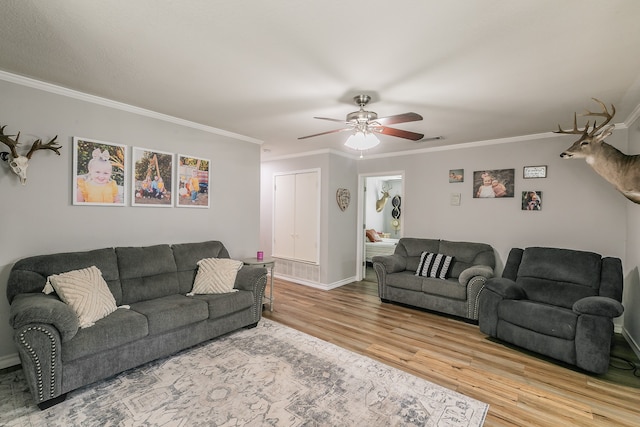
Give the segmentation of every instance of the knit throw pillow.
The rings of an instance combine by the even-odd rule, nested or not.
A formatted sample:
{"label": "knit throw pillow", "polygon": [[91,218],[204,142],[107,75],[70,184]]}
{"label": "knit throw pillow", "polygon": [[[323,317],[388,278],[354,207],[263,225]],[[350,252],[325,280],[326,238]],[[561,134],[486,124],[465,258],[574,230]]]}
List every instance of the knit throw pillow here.
{"label": "knit throw pillow", "polygon": [[243,267],[243,262],[226,258],[205,258],[197,262],[198,268],[192,291],[186,295],[191,296],[197,294],[215,294],[235,292],[238,290],[233,288],[238,271]]}
{"label": "knit throw pillow", "polygon": [[87,268],[49,276],[43,292],[47,294],[55,292],[61,300],[71,307],[78,317],[80,328],[86,328],[94,325],[96,321],[105,317],[117,309],[116,301],[100,271],[95,265]]}
{"label": "knit throw pillow", "polygon": [[417,276],[422,276],[442,279],[446,279],[454,257],[441,254],[436,254],[428,252],[422,252],[417,270],[415,274]]}

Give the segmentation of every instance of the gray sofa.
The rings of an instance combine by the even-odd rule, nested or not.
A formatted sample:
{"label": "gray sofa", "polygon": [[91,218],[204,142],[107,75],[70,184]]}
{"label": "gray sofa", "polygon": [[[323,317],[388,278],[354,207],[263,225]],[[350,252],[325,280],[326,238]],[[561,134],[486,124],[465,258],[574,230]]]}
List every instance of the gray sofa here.
{"label": "gray sofa", "polygon": [[[205,258],[230,258],[227,250],[219,240],[206,242],[140,247],[121,247],[29,257],[16,262],[10,273],[6,294],[10,304],[10,320],[24,373],[35,401],[43,409],[64,400],[67,392],[153,360],[158,359],[240,328],[255,326],[261,317],[262,300],[266,279],[266,269],[243,267],[238,271],[234,286],[238,291],[220,294],[185,296],[191,291],[199,260]],[[98,267],[118,306],[124,305],[89,327],[79,328],[78,315],[54,293],[49,295],[42,294],[48,276],[92,266]]]}
{"label": "gray sofa", "polygon": [[479,327],[487,335],[576,366],[590,372],[601,374],[608,370],[611,346],[614,338],[613,318],[620,316],[623,312],[622,300],[623,282],[622,267],[620,259],[583,251],[554,248],[532,247],[524,249],[513,248],[510,252],[501,278],[494,278],[488,281],[480,297]]}
{"label": "gray sofa", "polygon": [[[372,257],[373,265],[378,281],[379,296],[383,302],[395,302],[459,317],[475,323],[478,318],[477,304],[479,294],[488,278],[493,277],[495,265],[495,256],[493,248],[489,244],[468,242],[456,242],[444,240],[415,238],[400,238],[393,255]],[[416,272],[423,252],[453,256],[449,274],[446,279],[418,276]]]}

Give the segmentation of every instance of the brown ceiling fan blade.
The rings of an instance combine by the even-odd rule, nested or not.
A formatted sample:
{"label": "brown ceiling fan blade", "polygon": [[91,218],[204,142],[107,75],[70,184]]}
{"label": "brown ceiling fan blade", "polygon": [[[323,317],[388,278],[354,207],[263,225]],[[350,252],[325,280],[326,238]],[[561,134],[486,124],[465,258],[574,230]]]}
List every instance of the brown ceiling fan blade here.
{"label": "brown ceiling fan blade", "polygon": [[373,129],[374,132],[380,133],[386,135],[403,138],[415,141],[422,139],[424,136],[424,134],[417,133],[409,131],[403,130],[382,126]]}
{"label": "brown ceiling fan blade", "polygon": [[346,131],[350,131],[352,129],[346,128],[342,128],[344,129],[338,129],[324,132],[310,135],[305,136],[297,138],[300,140],[328,134]]}
{"label": "brown ceiling fan blade", "polygon": [[326,120],[335,122],[344,123],[349,123],[344,120],[340,119],[336,119],[323,117],[313,117],[316,119]]}
{"label": "brown ceiling fan blade", "polygon": [[413,112],[396,115],[379,118],[374,121],[384,125],[389,125],[423,120],[422,116],[418,114]]}

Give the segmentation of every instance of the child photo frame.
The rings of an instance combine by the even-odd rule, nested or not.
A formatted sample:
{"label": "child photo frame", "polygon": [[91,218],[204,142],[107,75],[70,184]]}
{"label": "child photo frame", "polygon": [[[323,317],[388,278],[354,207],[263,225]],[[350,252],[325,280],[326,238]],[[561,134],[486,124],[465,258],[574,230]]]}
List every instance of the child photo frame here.
{"label": "child photo frame", "polygon": [[495,170],[474,171],[473,178],[473,198],[514,198],[515,169],[501,169]]}
{"label": "child photo frame", "polygon": [[133,162],[131,184],[131,206],[156,207],[173,207],[174,192],[172,190],[174,170],[174,154],[160,151],[136,147],[132,147],[132,160]]}
{"label": "child photo frame", "polygon": [[459,183],[464,182],[464,169],[453,169],[449,170],[449,183]]}
{"label": "child photo frame", "polygon": [[178,154],[176,178],[176,207],[209,208],[210,204],[209,198],[210,178],[210,161],[207,159],[182,154]]}
{"label": "child photo frame", "polygon": [[73,187],[72,196],[74,205],[125,206],[127,194],[127,154],[125,145],[79,137],[73,137]]}
{"label": "child photo frame", "polygon": [[534,190],[522,191],[522,210],[529,211],[538,211],[542,210],[542,191]]}

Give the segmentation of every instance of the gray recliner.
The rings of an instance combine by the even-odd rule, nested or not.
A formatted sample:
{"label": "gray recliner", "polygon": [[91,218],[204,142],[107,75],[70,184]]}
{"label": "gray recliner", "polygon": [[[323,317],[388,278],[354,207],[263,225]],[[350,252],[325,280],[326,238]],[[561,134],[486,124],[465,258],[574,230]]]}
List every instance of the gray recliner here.
{"label": "gray recliner", "polygon": [[554,248],[530,247],[525,249],[513,248],[510,252],[501,278],[489,279],[479,297],[479,328],[485,334],[598,374],[605,373],[608,369],[614,331],[613,319],[623,314],[622,298],[623,280],[621,260],[617,258],[603,257],[597,253]]}

